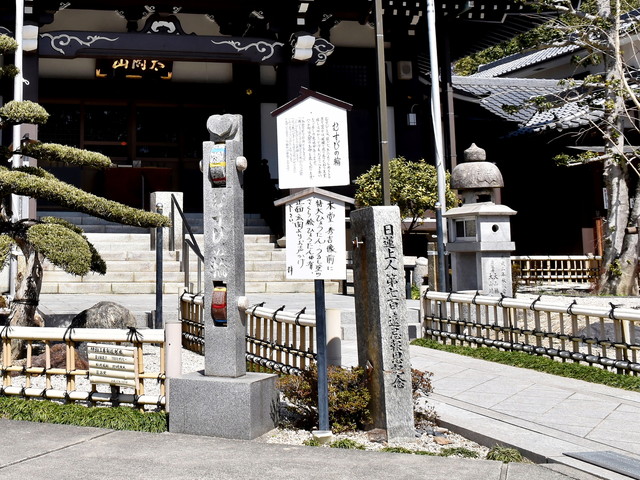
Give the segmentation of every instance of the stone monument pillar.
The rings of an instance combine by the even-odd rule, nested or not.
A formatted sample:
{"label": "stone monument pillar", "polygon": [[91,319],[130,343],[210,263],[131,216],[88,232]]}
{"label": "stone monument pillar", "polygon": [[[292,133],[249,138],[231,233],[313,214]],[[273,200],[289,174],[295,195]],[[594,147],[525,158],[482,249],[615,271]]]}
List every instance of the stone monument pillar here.
{"label": "stone monument pillar", "polygon": [[464,153],[465,161],[454,168],[451,175],[451,188],[457,189],[464,202],[462,206],[448,210],[445,215],[448,220],[449,241],[446,246],[451,256],[453,291],[481,291],[483,294],[513,296],[510,253],[515,249],[515,244],[511,241],[509,217],[517,213],[508,207],[494,203],[496,189],[504,186],[502,175],[495,165],[486,161],[486,152],[473,144]]}
{"label": "stone monument pillar", "polygon": [[246,160],[243,156],[242,131],[242,117],[238,115],[214,115],[207,120],[207,127],[211,135],[211,141],[203,143],[203,179],[205,244],[204,249],[205,286],[204,295],[205,351],[204,370],[169,379],[169,391],[171,410],[169,429],[173,432],[215,436],[240,439],[252,439],[262,435],[275,427],[272,411],[277,400],[275,385],[276,375],[246,372],[246,316],[244,249],[244,223],[242,173],[246,168]]}
{"label": "stone monument pillar", "polygon": [[238,377],[246,374],[246,322],[244,314],[238,307],[240,301],[245,306],[244,212],[243,201],[242,174],[246,167],[246,160],[243,156],[242,129],[242,117],[238,115],[214,115],[207,120],[207,128],[211,135],[211,141],[203,143],[203,203],[205,256],[204,275],[204,299],[209,308],[205,308],[205,375],[229,377]]}
{"label": "stone monument pillar", "polygon": [[398,206],[361,208],[351,213],[352,237],[354,241],[353,260],[358,352],[359,365],[370,370],[371,413],[374,427],[386,430],[388,442],[410,441],[415,439],[409,347],[400,215]]}

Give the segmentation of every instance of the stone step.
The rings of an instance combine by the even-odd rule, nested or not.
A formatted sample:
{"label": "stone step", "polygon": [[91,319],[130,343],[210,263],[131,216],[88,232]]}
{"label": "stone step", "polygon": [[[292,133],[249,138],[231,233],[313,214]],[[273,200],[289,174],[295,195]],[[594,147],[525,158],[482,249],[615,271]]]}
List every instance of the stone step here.
{"label": "stone step", "polygon": [[[83,276],[77,276],[69,274],[60,270],[54,270],[50,271],[44,270],[43,282],[50,283],[79,283],[83,282],[88,283],[109,283],[144,282],[155,282],[156,278],[156,272],[142,272],[124,271],[120,272],[116,271],[108,271],[105,275],[101,275],[93,273]],[[163,272],[163,281],[176,283],[184,281],[184,273],[179,271],[167,272]]]}
{"label": "stone step", "polygon": [[[81,228],[87,233],[129,233],[140,234],[149,233],[150,228],[145,228],[123,225],[94,217],[83,213],[59,211],[45,212],[38,212],[38,217],[52,216],[64,219],[76,225]],[[248,234],[270,234],[270,229],[265,220],[258,214],[245,214],[245,232]],[[185,216],[194,233],[203,233],[203,217],[202,213],[186,213]]]}
{"label": "stone step", "polygon": [[[119,283],[83,282],[53,283],[43,283],[41,293],[87,294],[150,294],[155,293],[155,283],[131,283],[127,282]],[[163,293],[168,294],[180,294],[183,290],[184,284],[181,282],[171,283],[163,283]]]}
{"label": "stone step", "polygon": [[247,271],[258,272],[275,272],[280,271],[284,272],[286,269],[286,261],[245,261],[245,268]]}
{"label": "stone step", "polygon": [[[117,261],[109,261],[107,265],[107,271],[114,272],[152,272],[156,270],[156,265],[155,261],[134,261],[121,260]],[[180,271],[180,265],[178,261],[173,261],[169,262],[163,262],[163,270],[166,272],[175,272]],[[43,270],[48,271],[59,270],[57,267],[46,261],[43,265]]]}
{"label": "stone step", "polygon": [[[103,251],[99,250],[101,256],[106,262],[115,261],[151,261],[156,262],[156,251],[127,251],[123,248],[122,252],[115,250]],[[163,262],[167,262],[180,261],[181,255],[179,251],[169,252],[171,251],[163,251]]]}

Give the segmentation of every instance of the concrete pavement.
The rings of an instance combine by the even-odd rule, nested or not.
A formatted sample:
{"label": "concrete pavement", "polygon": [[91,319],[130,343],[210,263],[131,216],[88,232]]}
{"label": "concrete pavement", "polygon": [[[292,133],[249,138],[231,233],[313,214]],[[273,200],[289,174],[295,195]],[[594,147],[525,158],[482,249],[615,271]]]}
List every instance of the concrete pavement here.
{"label": "concrete pavement", "polygon": [[240,441],[169,433],[153,434],[0,420],[0,478],[21,480],[35,478],[82,480],[97,478],[106,479],[257,479],[261,480],[278,478],[367,480],[376,479],[413,480],[417,479],[488,480],[561,480],[573,478],[538,465],[513,464],[505,465],[494,461],[444,458],[402,454],[267,444],[254,441]]}
{"label": "concrete pavement", "polygon": [[[447,459],[367,452],[347,452],[299,447],[267,445],[166,434],[150,435],[122,432],[97,431],[94,437],[84,429],[64,428],[69,434],[69,442],[50,452],[46,449],[14,464],[4,459],[5,448],[0,449],[0,465],[11,463],[8,467],[0,467],[0,474],[18,472],[23,466],[48,457],[62,461],[69,452],[97,449],[117,464],[116,453],[126,443],[136,444],[131,453],[138,463],[153,464],[159,451],[171,458],[187,457],[183,462],[194,478],[250,478],[267,473],[287,472],[287,477],[298,469],[308,477],[316,474],[332,478],[372,478],[404,477],[465,479],[470,478],[550,478],[596,478],[617,479],[640,478],[640,434],[636,426],[640,411],[640,393],[626,391],[413,346],[411,346],[412,367],[432,372],[434,392],[429,399],[439,416],[441,424],[471,439],[488,446],[499,444],[516,447],[535,462],[546,465],[511,465],[507,467],[491,462],[473,460]],[[106,298],[81,295],[42,295],[41,304],[43,312],[80,311]],[[307,307],[307,312],[313,311],[313,294],[249,295],[250,302],[266,301],[266,306],[275,308],[285,305],[289,311]],[[153,295],[119,295],[112,299],[135,311],[156,308]],[[568,453],[594,457],[594,452],[612,452],[605,455],[616,460],[606,468],[570,457]],[[347,317],[353,309],[352,296],[327,295],[327,308],[341,308]],[[342,363],[349,366],[357,363],[356,344],[352,341],[342,341]],[[30,426],[10,421],[7,430],[38,429],[40,433],[58,438],[56,426]],[[178,309],[176,296],[165,296],[165,312]],[[220,476],[207,477],[206,465],[221,469]],[[216,454],[217,450],[234,452],[229,460]],[[139,448],[147,449],[147,445],[154,445],[146,453],[132,453]],[[195,448],[180,455],[180,451],[192,443]],[[10,440],[7,449],[15,449]],[[17,433],[8,438],[22,437]],[[201,463],[192,458],[195,454]]]}

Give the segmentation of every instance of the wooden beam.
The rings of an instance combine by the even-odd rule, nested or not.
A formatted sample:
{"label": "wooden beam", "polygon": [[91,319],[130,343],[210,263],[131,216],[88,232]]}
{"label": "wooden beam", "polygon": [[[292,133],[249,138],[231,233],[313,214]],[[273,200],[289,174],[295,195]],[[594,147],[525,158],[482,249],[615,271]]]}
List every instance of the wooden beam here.
{"label": "wooden beam", "polygon": [[[40,34],[39,51],[41,57],[58,58],[151,58],[161,60],[182,61],[247,62],[273,65],[289,62],[291,53],[289,46],[279,41],[257,38],[227,37],[184,35],[169,35],[129,33],[63,31],[57,31]],[[317,39],[313,48],[313,54],[309,62],[321,65],[333,51],[333,45],[323,39]]]}

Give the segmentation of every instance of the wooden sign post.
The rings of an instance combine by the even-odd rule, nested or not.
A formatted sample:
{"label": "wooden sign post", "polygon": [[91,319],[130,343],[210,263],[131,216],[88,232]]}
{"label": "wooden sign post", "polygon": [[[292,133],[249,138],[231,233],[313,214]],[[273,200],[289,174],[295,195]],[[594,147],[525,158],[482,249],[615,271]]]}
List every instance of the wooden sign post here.
{"label": "wooden sign post", "polygon": [[328,388],[326,346],[326,321],[324,279],[346,279],[345,212],[345,202],[354,203],[352,199],[318,188],[322,186],[337,186],[349,184],[349,169],[347,111],[351,109],[351,105],[336,99],[302,87],[299,96],[271,113],[277,120],[279,187],[293,189],[294,194],[274,202],[276,206],[285,205],[287,251],[286,256],[286,274],[289,279],[314,279],[317,346],[319,432],[330,432],[328,413]]}

